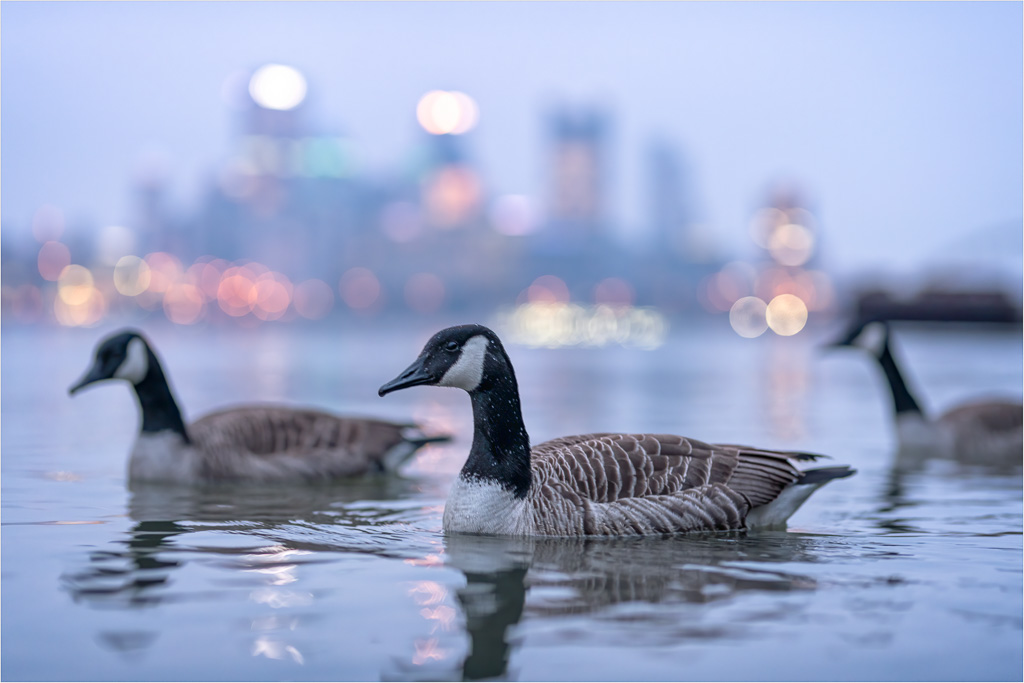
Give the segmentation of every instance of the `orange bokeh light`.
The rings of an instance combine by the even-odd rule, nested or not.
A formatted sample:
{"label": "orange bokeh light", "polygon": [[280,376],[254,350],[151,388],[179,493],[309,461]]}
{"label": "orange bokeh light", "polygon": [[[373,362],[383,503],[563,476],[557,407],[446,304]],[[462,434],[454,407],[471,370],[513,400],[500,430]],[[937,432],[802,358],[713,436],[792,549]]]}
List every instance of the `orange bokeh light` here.
{"label": "orange bokeh light", "polygon": [[173,323],[186,325],[195,323],[200,319],[205,311],[205,302],[202,292],[195,285],[187,283],[178,283],[173,285],[165,292],[163,300],[163,309],[166,316]]}
{"label": "orange bokeh light", "polygon": [[251,312],[253,302],[251,294],[255,281],[255,277],[251,270],[243,266],[227,268],[222,275],[217,290],[216,298],[221,309],[230,316],[241,317]]}
{"label": "orange bokeh light", "polygon": [[207,299],[211,301],[217,299],[217,295],[222,275],[228,267],[228,262],[222,259],[215,259],[209,262],[195,265],[189,269],[192,273],[194,268],[197,280],[196,283]]}
{"label": "orange bokeh light", "polygon": [[70,303],[66,299],[59,296],[54,299],[54,315],[59,324],[66,326],[90,326],[98,322],[106,312],[107,308],[106,301],[102,293],[90,284],[77,289],[74,297]]}
{"label": "orange bokeh light", "polygon": [[291,282],[284,276],[278,273],[268,272],[260,276],[252,287],[249,297],[253,313],[262,320],[275,320],[283,316],[291,302],[291,297],[293,289]]}
{"label": "orange bokeh light", "polygon": [[180,260],[171,254],[164,252],[156,252],[146,255],[145,260],[150,269],[150,280],[148,291],[158,293],[164,293],[174,284],[178,282],[183,276],[183,269]]}
{"label": "orange bokeh light", "polygon": [[464,166],[450,165],[442,168],[436,172],[426,181],[424,191],[424,203],[429,221],[433,224],[443,228],[451,228],[466,222],[477,210],[482,195],[482,185],[475,172]]}
{"label": "orange bokeh light", "polygon": [[544,275],[537,278],[527,289],[527,300],[531,303],[568,303],[570,299],[570,295],[568,287],[564,281],[556,276],[552,275]]}

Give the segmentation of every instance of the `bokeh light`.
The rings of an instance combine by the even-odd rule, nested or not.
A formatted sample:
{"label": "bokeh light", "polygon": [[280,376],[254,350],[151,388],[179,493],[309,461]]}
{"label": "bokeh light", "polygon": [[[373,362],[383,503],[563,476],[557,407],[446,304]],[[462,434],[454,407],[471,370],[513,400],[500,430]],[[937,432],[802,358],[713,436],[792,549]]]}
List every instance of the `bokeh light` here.
{"label": "bokeh light", "polygon": [[805,264],[810,258],[813,252],[814,237],[809,229],[801,225],[793,223],[788,223],[775,228],[768,240],[768,248],[772,257],[780,264],[793,267]]}
{"label": "bokeh light", "polygon": [[428,132],[435,135],[451,134],[458,135],[467,132],[475,126],[478,118],[478,108],[474,100],[463,92],[434,90],[425,94],[418,103],[416,112],[419,123]]}
{"label": "bokeh light", "polygon": [[58,323],[65,326],[91,326],[100,321],[106,312],[106,302],[101,292],[94,288],[88,288],[86,297],[81,303],[69,304],[59,297],[54,299],[54,315]]}
{"label": "bokeh light", "polygon": [[808,312],[806,305],[799,297],[791,294],[782,294],[772,299],[765,309],[765,317],[767,325],[777,334],[781,336],[793,336],[802,330],[807,322]]}
{"label": "bokeh light", "polygon": [[617,306],[628,306],[632,304],[634,299],[634,294],[632,286],[622,278],[611,277],[600,281],[594,288],[594,300],[598,305]]}
{"label": "bokeh light", "polygon": [[253,301],[250,295],[257,276],[253,272],[250,268],[243,266],[235,266],[225,270],[220,279],[217,291],[217,298],[218,304],[223,311],[233,317],[241,317],[251,312]]}
{"label": "bokeh light", "polygon": [[134,255],[127,255],[120,258],[115,265],[113,273],[113,284],[119,293],[126,296],[137,296],[148,289],[150,282],[150,268],[146,261]]}
{"label": "bokeh light", "polygon": [[340,280],[339,288],[342,299],[350,308],[357,310],[367,310],[374,306],[379,300],[381,289],[379,281],[372,271],[363,267],[354,267],[343,274]]}
{"label": "bokeh light", "polygon": [[668,331],[668,323],[664,315],[652,309],[631,306],[621,307],[598,306],[586,307],[575,304],[548,302],[523,303],[510,311],[499,314],[495,325],[511,342],[536,347],[556,348],[570,346],[604,346],[612,344],[644,349],[653,349],[663,345]]}
{"label": "bokeh light", "polygon": [[229,266],[228,262],[223,259],[212,259],[205,262],[197,263],[190,267],[189,272],[194,274],[195,280],[194,284],[198,286],[208,301],[212,301],[218,299],[218,292],[221,279],[224,272]]}
{"label": "bokeh light", "polygon": [[443,167],[430,176],[424,184],[424,204],[430,223],[442,228],[452,228],[465,223],[476,211],[482,195],[482,186],[480,180],[472,169],[464,166],[452,165]]}
{"label": "bokeh light", "polygon": [[193,324],[201,319],[205,311],[205,302],[202,292],[195,285],[187,283],[177,283],[170,286],[165,293],[163,299],[163,309],[166,316],[173,323],[185,325]]}
{"label": "bokeh light", "polygon": [[85,303],[89,298],[94,287],[94,279],[91,272],[84,266],[73,264],[65,267],[61,272],[58,279],[58,296],[66,304],[76,306]]}
{"label": "bokeh light", "polygon": [[752,293],[757,275],[756,268],[751,264],[738,261],[732,261],[723,266],[721,270],[709,276],[702,281],[700,289],[701,302],[708,311],[715,312],[729,311],[737,300]]}
{"label": "bokeh light", "polygon": [[262,320],[268,321],[280,319],[290,306],[293,287],[289,279],[279,273],[268,272],[259,276],[250,291],[249,297],[254,315]]}
{"label": "bokeh light", "polygon": [[767,249],[769,246],[769,241],[775,229],[779,226],[789,222],[789,218],[786,212],[774,207],[766,207],[757,211],[751,221],[750,226],[750,235],[752,240],[760,247]]}
{"label": "bokeh light", "polygon": [[568,303],[570,299],[570,293],[567,285],[562,279],[554,275],[543,275],[535,279],[526,291],[526,300],[531,303]]}
{"label": "bokeh light", "polygon": [[307,90],[306,80],[300,72],[291,67],[278,64],[268,64],[257,69],[251,78],[249,84],[249,92],[255,102],[263,108],[284,111],[294,109],[304,100]]}
{"label": "bokeh light", "polygon": [[[34,285],[23,285],[14,289],[10,303],[11,311],[19,323],[35,323],[43,313],[43,293]],[[7,290],[12,288],[3,288]]]}
{"label": "bokeh light", "polygon": [[58,279],[58,295],[54,300],[54,314],[59,324],[67,326],[88,326],[97,323],[106,312],[106,301],[101,292],[95,287],[92,273],[84,266],[72,264],[64,268]]}
{"label": "bokeh light", "polygon": [[304,318],[314,320],[323,318],[330,312],[334,304],[334,294],[332,288],[324,281],[317,279],[309,279],[296,285],[293,294],[293,305],[297,313]]}
{"label": "bokeh light", "polygon": [[57,281],[65,267],[69,266],[71,261],[69,249],[62,243],[54,241],[46,241],[40,248],[37,259],[37,266],[41,277],[48,281]]}
{"label": "bokeh light", "polygon": [[161,294],[167,291],[172,285],[180,280],[183,274],[182,262],[175,256],[166,252],[154,252],[146,255],[145,260],[150,269],[150,280],[148,291]]}
{"label": "bokeh light", "polygon": [[730,324],[733,330],[742,337],[753,338],[760,336],[769,328],[765,315],[767,306],[763,300],[757,297],[748,296],[738,299],[731,307],[729,313]]}

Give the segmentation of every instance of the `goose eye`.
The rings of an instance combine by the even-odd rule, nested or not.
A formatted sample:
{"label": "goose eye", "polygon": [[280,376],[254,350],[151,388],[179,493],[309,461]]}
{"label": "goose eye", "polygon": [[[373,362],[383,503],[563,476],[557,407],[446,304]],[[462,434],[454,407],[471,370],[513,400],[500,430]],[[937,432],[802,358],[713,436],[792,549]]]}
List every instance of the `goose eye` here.
{"label": "goose eye", "polygon": [[459,349],[459,344],[455,341],[450,341],[445,344],[445,349],[449,351],[455,351]]}

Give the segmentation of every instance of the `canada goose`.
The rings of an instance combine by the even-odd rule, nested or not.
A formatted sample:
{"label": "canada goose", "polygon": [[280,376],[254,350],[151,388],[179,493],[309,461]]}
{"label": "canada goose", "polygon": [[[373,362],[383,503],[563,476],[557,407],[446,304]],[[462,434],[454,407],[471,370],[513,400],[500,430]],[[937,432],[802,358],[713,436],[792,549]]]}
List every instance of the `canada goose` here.
{"label": "canada goose", "polygon": [[446,328],[430,338],[417,360],[399,376],[379,388],[379,395],[418,385],[458,387],[469,393],[473,407],[474,435],[469,456],[450,493],[444,510],[443,529],[452,532],[522,536],[614,536],[736,529],[746,526],[780,526],[816,488],[833,479],[853,475],[853,470],[844,466],[799,471],[792,462],[820,457],[807,454],[770,451],[729,445],[711,445],[679,436],[605,433],[563,437],[532,447],[523,422],[516,378],[509,358],[495,332],[478,324]]}
{"label": "canada goose", "polygon": [[415,426],[365,418],[344,418],[316,410],[269,405],[239,406],[210,414],[186,426],[161,366],[149,343],[139,332],[128,330],[112,335],[98,344],[93,363],[83,378],[68,390],[71,395],[94,383],[117,378],[131,383],[142,414],[141,430],[131,452],[128,470],[130,480],[187,483],[242,481],[253,482],[320,481],[375,472],[394,471],[420,447],[429,442],[449,440],[449,436],[427,437]]}
{"label": "canada goose", "polygon": [[873,320],[854,324],[849,331],[827,347],[856,347],[868,351],[878,362],[887,380],[891,392],[894,417],[899,445],[898,456],[906,465],[929,458],[957,460],[966,463],[991,466],[1020,465],[1024,448],[1024,433],[1022,429],[1023,406],[1020,401],[997,400],[978,400],[959,404],[933,419],[926,415],[911,392],[898,366],[890,345],[890,326],[884,321]]}

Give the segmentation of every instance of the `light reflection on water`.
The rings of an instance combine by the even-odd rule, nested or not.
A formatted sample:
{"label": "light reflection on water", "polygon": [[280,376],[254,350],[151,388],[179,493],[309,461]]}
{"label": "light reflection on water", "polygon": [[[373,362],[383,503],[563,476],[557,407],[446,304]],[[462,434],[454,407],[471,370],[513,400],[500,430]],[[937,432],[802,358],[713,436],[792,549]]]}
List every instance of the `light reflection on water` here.
{"label": "light reflection on water", "polygon": [[[825,487],[797,514],[789,532],[742,533],[662,539],[522,540],[443,536],[439,529],[444,496],[469,444],[469,404],[459,392],[415,390],[377,401],[375,387],[407,365],[431,329],[409,336],[390,331],[363,340],[336,333],[304,336],[277,331],[244,344],[160,330],[151,333],[189,416],[246,396],[321,405],[339,411],[429,420],[457,434],[455,443],[428,448],[398,477],[327,486],[176,489],[124,486],[124,460],[137,420],[125,387],[107,386],[70,402],[63,392],[84,366],[99,332],[5,332],[3,354],[3,675],[8,678],[121,679],[682,679],[1018,679],[1021,675],[1021,477],[938,465],[907,473],[891,467],[892,436],[874,369],[854,357],[822,360],[807,343],[757,346],[707,328],[680,333],[657,352],[598,349],[568,351],[509,349],[519,372],[526,421],[535,440],[602,428],[675,431],[697,437],[821,451],[860,469],[857,476]],[[965,333],[953,337],[948,355],[926,337],[908,338],[908,371],[934,406],[954,400],[964,384],[1020,393],[1020,336]],[[969,343],[983,348],[970,374],[959,364]]]}

